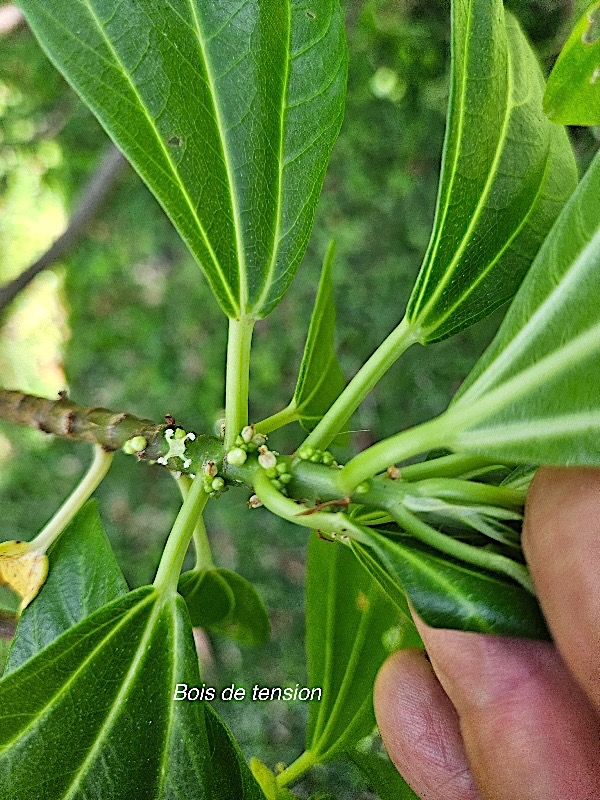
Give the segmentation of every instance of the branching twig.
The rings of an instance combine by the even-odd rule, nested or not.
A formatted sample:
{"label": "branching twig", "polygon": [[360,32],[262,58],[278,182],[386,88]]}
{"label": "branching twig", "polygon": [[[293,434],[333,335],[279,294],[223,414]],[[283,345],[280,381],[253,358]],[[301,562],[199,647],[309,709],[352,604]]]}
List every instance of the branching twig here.
{"label": "branching twig", "polygon": [[16,278],[4,286],[0,288],[0,311],[2,311],[35,276],[58,260],[73,243],[79,235],[87,222],[92,218],[113,186],[118,176],[126,163],[125,159],[116,147],[111,146],[85,188],[82,197],[73,214],[65,231],[51,246],[45,253]]}

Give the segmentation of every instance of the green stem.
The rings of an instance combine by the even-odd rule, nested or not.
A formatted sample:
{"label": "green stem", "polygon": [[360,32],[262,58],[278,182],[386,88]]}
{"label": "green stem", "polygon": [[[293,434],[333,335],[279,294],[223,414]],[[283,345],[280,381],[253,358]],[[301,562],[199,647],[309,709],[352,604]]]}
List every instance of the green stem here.
{"label": "green stem", "polygon": [[268,434],[299,419],[297,408],[293,400],[287,407],[257,423],[254,426],[257,433]]}
{"label": "green stem", "polygon": [[504,466],[497,461],[478,456],[458,454],[452,454],[402,467],[401,472],[402,481],[418,481],[423,479],[443,477],[456,478],[495,466]]}
{"label": "green stem", "polygon": [[408,459],[414,456],[435,448],[444,446],[451,435],[444,414],[434,419],[412,428],[406,430],[394,436],[377,443],[353,458],[341,471],[338,476],[338,484],[344,494],[349,494],[363,481],[383,471],[391,465]]}
{"label": "green stem", "polygon": [[310,769],[317,764],[317,759],[312,751],[308,750],[302,753],[298,758],[278,775],[276,779],[277,785],[281,788],[286,787],[296,782],[304,774]]}
{"label": "green stem", "polygon": [[[193,539],[196,556],[195,570],[213,569],[215,566],[210,543],[204,520],[203,514],[200,514],[193,532]],[[181,475],[175,478],[179,486],[183,500],[185,500],[190,490],[193,481],[186,475]]]}
{"label": "green stem", "polygon": [[407,496],[430,497],[439,498],[452,503],[492,506],[511,509],[521,509],[525,502],[526,492],[522,490],[458,479],[441,477],[427,479],[411,483],[405,489]]}
{"label": "green stem", "polygon": [[225,446],[227,451],[233,446],[235,438],[248,423],[249,370],[252,337],[255,319],[243,317],[239,319],[231,319],[229,325],[229,334],[227,350],[226,387]]}
{"label": "green stem", "polygon": [[[328,512],[322,511],[313,513],[312,510],[296,503],[283,495],[271,484],[270,480],[262,469],[258,469],[254,474],[254,489],[256,494],[268,510],[280,517],[294,524],[316,530],[320,530],[342,538],[343,543],[348,536],[367,545],[370,541],[364,534],[361,528],[354,523],[348,516],[340,512]],[[302,513],[310,510],[311,514]]]}
{"label": "green stem", "polygon": [[72,493],[57,512],[32,542],[32,548],[44,553],[71,521],[96,489],[108,471],[115,453],[108,452],[98,445],[94,449],[94,459],[88,471]]}
{"label": "green stem", "polygon": [[318,424],[306,439],[304,444],[320,449],[325,449],[342,429],[360,404],[383,376],[397,360],[417,339],[408,322],[404,319],[385,340],[373,354],[349,383],[345,389]]}
{"label": "green stem", "polygon": [[400,504],[395,505],[387,509],[399,525],[419,540],[432,547],[463,562],[494,572],[506,575],[517,582],[535,596],[535,591],[530,577],[526,567],[513,561],[506,557],[485,549],[464,543],[438,531],[419,519]]}
{"label": "green stem", "polygon": [[204,490],[204,475],[199,473],[192,483],[170,533],[162,556],[154,582],[154,586],[160,591],[170,592],[176,590],[177,583],[187,551],[199,518],[206,504],[208,497]]}

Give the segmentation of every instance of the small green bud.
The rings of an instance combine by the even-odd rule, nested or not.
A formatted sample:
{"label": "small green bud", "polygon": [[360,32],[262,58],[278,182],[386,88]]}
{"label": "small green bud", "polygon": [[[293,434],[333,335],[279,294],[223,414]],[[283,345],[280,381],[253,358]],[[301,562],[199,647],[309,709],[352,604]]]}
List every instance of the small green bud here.
{"label": "small green bud", "polygon": [[240,447],[236,447],[229,451],[227,455],[227,461],[234,466],[242,466],[246,462],[247,458],[247,453]]}
{"label": "small green bud", "polygon": [[252,453],[256,452],[259,448],[258,447],[254,442],[251,442],[243,445],[243,448],[248,451],[246,452]]}
{"label": "small green bud", "polygon": [[175,439],[182,439],[186,438],[187,435],[185,431],[181,428],[177,428],[175,431],[174,436]]}
{"label": "small green bud", "polygon": [[369,481],[365,481],[361,483],[355,488],[354,493],[359,495],[363,495],[369,492],[370,488],[370,483]]}
{"label": "small green bud", "polygon": [[134,452],[141,452],[145,450],[148,444],[147,439],[143,436],[136,436],[129,440],[130,445],[134,450]]}
{"label": "small green bud", "polygon": [[286,485],[290,483],[292,479],[292,475],[289,473],[284,473],[279,475],[279,480],[282,484]]}
{"label": "small green bud", "polygon": [[264,435],[259,433],[254,435],[252,441],[252,443],[259,447],[265,444],[268,438]]}
{"label": "small green bud", "polygon": [[212,480],[211,487],[213,492],[219,492],[223,490],[225,486],[225,481],[220,477],[216,477]]}
{"label": "small green bud", "polygon": [[267,477],[274,479],[278,477],[278,473],[274,467],[270,467],[265,470]]}
{"label": "small green bud", "polygon": [[277,458],[275,454],[267,449],[264,445],[259,449],[260,454],[258,459],[260,466],[267,470],[272,468],[275,469],[277,464]]}
{"label": "small green bud", "polygon": [[127,440],[122,447],[122,451],[126,454],[129,455],[134,455],[136,451],[135,450],[131,444],[131,440]]}
{"label": "small green bud", "polygon": [[288,467],[286,463],[285,462],[281,462],[277,464],[276,468],[278,473],[283,474],[287,472]]}
{"label": "small green bud", "polygon": [[237,435],[234,442],[236,446],[242,446],[245,444],[244,440],[241,435]]}
{"label": "small green bud", "polygon": [[333,464],[335,460],[333,456],[329,451],[324,451],[322,459],[322,463],[327,466],[329,466]]}
{"label": "small green bud", "polygon": [[254,425],[248,425],[243,428],[241,432],[241,437],[246,444],[251,442],[255,434]]}
{"label": "small green bud", "polygon": [[323,456],[322,452],[319,450],[315,450],[314,454],[309,459],[311,463],[321,463]]}
{"label": "small green bud", "polygon": [[309,460],[315,452],[311,446],[303,446],[298,451],[298,457],[302,460]]}
{"label": "small green bud", "polygon": [[280,490],[283,488],[283,484],[277,479],[275,478],[270,481],[272,486],[278,490]]}

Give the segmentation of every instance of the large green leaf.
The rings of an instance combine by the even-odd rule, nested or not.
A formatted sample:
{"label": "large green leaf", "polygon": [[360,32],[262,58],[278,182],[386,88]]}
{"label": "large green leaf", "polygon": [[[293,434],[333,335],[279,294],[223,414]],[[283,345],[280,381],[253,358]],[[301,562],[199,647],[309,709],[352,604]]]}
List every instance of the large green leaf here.
{"label": "large green leaf", "polygon": [[513,296],[554,220],[576,185],[577,175],[573,154],[564,129],[549,122],[542,110],[544,82],[537,60],[514,18],[503,11],[502,0],[454,0],[452,7],[452,82],[441,179],[432,238],[407,309],[407,319],[421,342],[440,340],[462,329],[494,310]]}
{"label": "large green leaf", "polygon": [[346,382],[335,353],[335,335],[336,313],[333,291],[332,276],[332,268],[335,255],[335,244],[331,242],[325,258],[319,288],[312,316],[298,379],[291,405],[295,410],[302,425],[308,431],[312,430],[343,390]]}
{"label": "large green leaf", "polygon": [[322,700],[310,704],[307,737],[307,750],[311,751],[317,761],[322,762],[355,746],[358,740],[370,733],[375,723],[372,700],[372,689],[376,674],[388,652],[383,640],[385,632],[398,625],[399,615],[396,609],[356,559],[350,549],[338,544],[324,541],[313,535],[309,542],[306,590],[306,638],[309,685],[322,687]]}
{"label": "large green leaf", "polygon": [[39,800],[40,796],[60,800],[102,796],[103,800],[125,800],[134,797],[170,800],[175,797],[192,800],[224,800],[231,796],[218,791],[219,777],[213,774],[202,703],[173,699],[178,684],[200,685],[198,663],[185,603],[177,596],[165,597],[152,587],[143,587],[103,607],[67,632],[0,682],[0,795],[8,800]]}
{"label": "large green leaf", "polygon": [[544,98],[544,110],[553,122],[574,125],[600,125],[600,0],[596,0],[578,22],[560,54],[549,78]]}
{"label": "large green leaf", "polygon": [[342,121],[346,70],[346,49],[340,0],[164,0],[74,0],[21,0],[19,4],[51,60],[65,75],[153,191],[201,265],[223,310],[230,316],[265,316],[280,299],[292,278],[306,246],[330,151]]}
{"label": "large green leaf", "polygon": [[49,550],[49,572],[47,580],[36,598],[24,611],[19,620],[6,668],[7,673],[15,669],[50,643],[62,633],[101,607],[127,592],[127,586],[101,522],[96,501],[91,499],[81,510]]}
{"label": "large green leaf", "polygon": [[194,570],[181,574],[178,590],[185,600],[188,607],[192,625],[205,628],[243,644],[257,646],[268,641],[270,634],[270,623],[267,611],[261,598],[251,583],[235,572],[222,568],[216,568],[208,570]]}
{"label": "large green leaf", "polygon": [[496,338],[471,373],[446,415],[449,443],[454,449],[480,452],[507,461],[572,465],[577,464],[600,465],[600,306],[600,158],[599,154],[551,232],[512,305]]}
{"label": "large green leaf", "polygon": [[[431,626],[505,635],[535,638],[548,638],[548,632],[536,600],[530,593],[509,579],[459,562],[407,537],[394,537],[370,530],[370,546],[354,543],[355,550],[372,549],[392,579],[406,594],[417,613]],[[378,581],[382,575],[375,569],[372,574]],[[382,588],[387,589],[387,583],[381,582]]]}

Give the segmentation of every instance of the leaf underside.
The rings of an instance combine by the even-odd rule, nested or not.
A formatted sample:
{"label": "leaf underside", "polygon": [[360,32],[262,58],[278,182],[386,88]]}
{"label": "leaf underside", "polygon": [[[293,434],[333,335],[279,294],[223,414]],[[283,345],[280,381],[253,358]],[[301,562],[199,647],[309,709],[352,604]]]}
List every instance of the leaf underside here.
{"label": "leaf underside", "polygon": [[305,430],[312,430],[344,389],[346,382],[335,352],[335,340],[336,310],[333,292],[332,271],[335,254],[335,245],[331,243],[324,261],[320,282],[293,400],[300,423]]}
{"label": "leaf underside", "polygon": [[284,294],[305,251],[328,159],[342,121],[347,61],[343,16],[338,0],[223,0],[217,3],[198,0],[124,0],[21,0],[18,4],[51,60],[71,83],[152,190],[202,268],[223,310],[231,317],[266,315]]}
{"label": "leaf underside", "polygon": [[565,130],[549,122],[542,112],[544,81],[534,53],[514,18],[503,10],[502,0],[457,0],[453,2],[452,83],[441,178],[434,227],[426,256],[408,305],[407,319],[423,343],[448,337],[490,313],[513,296],[543,240],[577,182],[577,169]]}
{"label": "leaf underside", "polygon": [[447,413],[453,449],[475,451],[506,461],[563,465],[600,465],[600,307],[592,299],[600,295],[600,153],[594,161],[545,242],[493,342],[468,377]]}
{"label": "leaf underside", "polygon": [[569,125],[600,125],[600,0],[597,0],[586,12],[577,23],[571,35],[562,50],[550,75],[544,98],[544,110],[552,121]]}

